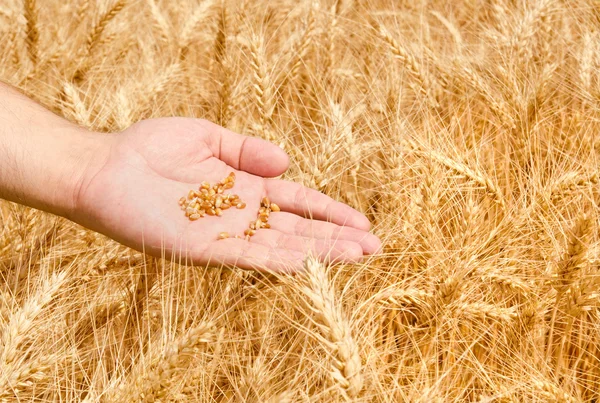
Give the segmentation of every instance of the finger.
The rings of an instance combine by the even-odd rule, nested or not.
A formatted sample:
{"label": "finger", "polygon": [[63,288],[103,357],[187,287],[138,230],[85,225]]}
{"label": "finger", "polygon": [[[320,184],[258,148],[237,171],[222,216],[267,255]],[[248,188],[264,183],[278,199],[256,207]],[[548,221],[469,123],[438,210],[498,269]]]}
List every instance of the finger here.
{"label": "finger", "polygon": [[373,254],[379,252],[381,247],[381,242],[378,237],[368,232],[351,227],[343,226],[323,221],[306,219],[292,213],[280,212],[271,212],[269,219],[269,223],[272,229],[282,232],[304,237],[352,241],[359,244],[362,248],[365,254]]}
{"label": "finger", "polygon": [[251,243],[256,243],[275,250],[283,249],[301,252],[305,256],[310,253],[316,254],[322,261],[329,262],[339,262],[356,263],[362,261],[363,251],[360,245],[355,242],[343,240],[325,239],[311,238],[293,235],[271,229],[260,229],[251,239]]}
{"label": "finger", "polygon": [[329,221],[335,224],[357,228],[366,231],[370,230],[370,221],[361,213],[347,205],[336,201],[322,193],[293,182],[273,179],[265,180],[268,197],[274,202],[280,206],[282,210],[302,216],[306,217],[310,217],[317,220]]}
{"label": "finger", "polygon": [[258,176],[269,177],[277,176],[286,171],[289,166],[289,156],[281,148],[274,144],[259,138],[240,135],[218,125],[207,121],[202,121],[208,131],[212,134],[209,138],[208,144],[214,157],[216,157],[235,169],[242,170]]}
{"label": "finger", "polygon": [[293,274],[298,271],[302,270],[304,256],[300,251],[281,249],[276,249],[263,245],[246,241],[241,239],[230,238],[210,243],[207,248],[202,250],[202,256],[195,257],[200,261],[212,265],[235,266],[244,269],[265,272],[272,272]]}

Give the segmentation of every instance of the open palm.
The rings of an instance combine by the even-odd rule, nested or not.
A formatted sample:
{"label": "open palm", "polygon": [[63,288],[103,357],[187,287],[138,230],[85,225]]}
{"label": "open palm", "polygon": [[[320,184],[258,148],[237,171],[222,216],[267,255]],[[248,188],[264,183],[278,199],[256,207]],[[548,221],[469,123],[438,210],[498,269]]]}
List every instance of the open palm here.
{"label": "open palm", "polygon": [[[361,213],[318,192],[295,183],[271,178],[284,172],[288,166],[288,156],[275,145],[256,138],[239,135],[204,120],[181,118],[163,118],[142,121],[113,137],[107,151],[100,155],[100,168],[88,173],[82,184],[77,201],[75,221],[110,237],[128,246],[155,256],[175,257],[195,264],[234,265],[242,268],[275,271],[294,271],[300,268],[305,254],[310,251],[325,259],[349,261],[357,261],[365,254],[373,253],[381,246],[378,238],[368,233],[370,223]],[[199,186],[203,180],[213,184],[220,181],[233,171],[236,175],[235,186],[229,191],[238,195],[248,206],[244,209],[227,209],[221,217],[207,216],[191,222],[177,204],[178,199]],[[281,212],[273,212],[269,219],[270,229],[259,229],[250,240],[230,238],[218,241],[218,233],[242,234],[252,220],[256,219],[261,200],[265,195],[281,207]]]}

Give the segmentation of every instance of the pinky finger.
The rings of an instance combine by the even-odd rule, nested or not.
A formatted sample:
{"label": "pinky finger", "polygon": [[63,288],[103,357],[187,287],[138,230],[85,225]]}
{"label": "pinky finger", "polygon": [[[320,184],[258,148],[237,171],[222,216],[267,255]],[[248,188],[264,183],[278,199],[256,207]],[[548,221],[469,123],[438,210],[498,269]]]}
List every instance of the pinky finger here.
{"label": "pinky finger", "polygon": [[304,257],[303,252],[285,249],[275,249],[267,246],[249,242],[245,240],[231,238],[212,242],[205,250],[199,260],[205,263],[213,265],[235,266],[247,270],[256,270],[262,272],[271,272],[293,274],[302,270]]}

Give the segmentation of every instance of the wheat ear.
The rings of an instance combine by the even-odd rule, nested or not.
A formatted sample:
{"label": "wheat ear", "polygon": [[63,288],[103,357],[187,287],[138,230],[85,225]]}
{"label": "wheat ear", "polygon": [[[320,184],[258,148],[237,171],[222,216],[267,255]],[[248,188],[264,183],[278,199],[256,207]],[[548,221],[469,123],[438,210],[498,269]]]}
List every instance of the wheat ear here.
{"label": "wheat ear", "polygon": [[297,79],[298,73],[303,61],[306,56],[311,45],[315,29],[316,21],[315,15],[318,7],[318,1],[312,0],[310,6],[306,22],[306,27],[296,49],[294,49],[292,57],[290,72],[286,76],[286,82],[293,82]]}
{"label": "wheat ear", "polygon": [[567,249],[562,260],[559,265],[557,272],[559,285],[566,286],[572,283],[574,278],[584,267],[587,263],[586,257],[589,246],[589,239],[592,233],[593,226],[593,222],[592,218],[586,215],[581,215],[577,217],[574,227],[569,235],[567,245]]}
{"label": "wheat ear", "polygon": [[90,112],[81,98],[79,89],[73,83],[66,82],[63,86],[64,102],[62,102],[63,108],[67,110],[69,115],[71,115],[75,122],[84,127],[91,128]]}
{"label": "wheat ear", "polygon": [[[214,334],[214,324],[210,322],[202,322],[184,334],[167,345],[160,356],[148,359],[150,362],[143,362],[144,365],[131,372],[133,378],[118,386],[111,397],[111,401],[120,402],[144,401],[148,402],[166,398],[169,392],[169,384],[175,372],[182,367],[181,362],[182,358],[191,353],[198,346],[212,341]],[[145,375],[138,376],[141,372]]]}
{"label": "wheat ear", "polygon": [[214,0],[206,0],[196,7],[191,16],[187,20],[180,33],[179,38],[179,48],[178,50],[180,59],[182,60],[186,58],[189,48],[189,47],[193,40],[197,31],[198,26],[209,14],[214,4]]}
{"label": "wheat ear", "polygon": [[376,30],[378,35],[383,41],[396,59],[402,63],[409,73],[417,83],[418,87],[412,86],[416,91],[430,101],[434,107],[438,106],[437,102],[428,94],[433,94],[432,90],[437,84],[428,78],[421,65],[404,47],[399,44],[387,30],[386,28],[381,25]]}
{"label": "wheat ear", "polygon": [[506,102],[494,96],[495,91],[492,90],[474,70],[469,67],[461,64],[456,70],[456,72],[468,85],[485,99],[486,104],[497,117],[501,119],[501,125],[510,129],[515,129],[516,125],[515,118],[511,112]]}
{"label": "wheat ear", "polygon": [[151,14],[154,24],[153,24],[156,31],[158,31],[160,40],[165,43],[168,43],[171,35],[171,30],[168,22],[164,15],[161,11],[156,3],[156,0],[148,0],[148,6],[149,4]]}
{"label": "wheat ear", "polygon": [[433,160],[480,185],[485,189],[487,194],[491,196],[502,209],[505,209],[506,205],[503,194],[497,184],[496,184],[488,177],[484,174],[471,168],[465,164],[450,158],[433,150],[423,151],[417,150],[416,153],[424,157],[430,158]]}
{"label": "wheat ear", "polygon": [[27,33],[26,42],[28,54],[31,61],[34,67],[38,64],[38,50],[39,32],[37,28],[38,13],[36,0],[24,0],[24,16],[26,20],[26,29]]}
{"label": "wheat ear", "polygon": [[93,27],[87,39],[86,46],[86,55],[92,54],[95,47],[98,43],[106,27],[123,9],[126,5],[126,0],[119,0],[113,4],[113,5],[106,13],[102,15],[98,21]]}
{"label": "wheat ear", "polygon": [[269,76],[266,65],[264,44],[262,38],[255,34],[249,44],[250,56],[250,62],[253,73],[253,87],[254,97],[258,107],[259,117],[259,122],[260,130],[264,135],[267,134],[267,125],[271,123],[272,116],[274,108],[273,92]]}
{"label": "wheat ear", "polygon": [[92,28],[86,40],[85,46],[82,48],[81,55],[84,59],[84,63],[76,69],[72,76],[72,80],[77,83],[82,82],[90,67],[89,61],[86,59],[93,55],[95,49],[102,43],[108,41],[108,39],[101,41],[102,36],[106,27],[123,9],[127,5],[127,0],[118,0],[97,21]]}
{"label": "wheat ear", "polygon": [[357,396],[363,387],[363,377],[361,371],[361,360],[356,342],[353,338],[350,325],[344,315],[341,308],[337,305],[334,291],[329,282],[324,265],[310,256],[305,259],[304,270],[301,275],[303,282],[301,290],[310,302],[312,311],[315,316],[315,322],[324,337],[324,341],[334,357],[332,364],[333,368],[331,375],[335,381],[341,388],[342,394],[352,398]]}
{"label": "wheat ear", "polygon": [[0,369],[0,396],[13,395],[19,387],[29,385],[28,383],[19,384],[20,380],[24,381],[38,375],[43,376],[46,369],[41,363],[46,361],[42,359],[37,361],[39,365],[17,365],[20,359],[21,347],[30,335],[35,320],[41,313],[43,309],[54,297],[67,280],[66,271],[53,275],[41,285],[36,295],[25,302],[24,306],[9,316],[7,322],[2,328],[0,340]]}

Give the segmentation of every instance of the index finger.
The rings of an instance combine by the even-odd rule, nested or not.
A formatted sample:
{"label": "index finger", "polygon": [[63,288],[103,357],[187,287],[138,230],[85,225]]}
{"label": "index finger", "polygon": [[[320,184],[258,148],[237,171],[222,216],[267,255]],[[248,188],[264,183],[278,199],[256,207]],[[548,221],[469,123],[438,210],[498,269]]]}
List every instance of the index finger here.
{"label": "index finger", "polygon": [[367,217],[358,211],[343,203],[338,202],[326,195],[320,192],[293,182],[275,179],[266,179],[265,183],[267,194],[270,200],[278,205],[282,210],[302,216],[319,220],[332,222],[339,225],[348,226],[367,231],[370,229],[371,225]]}

